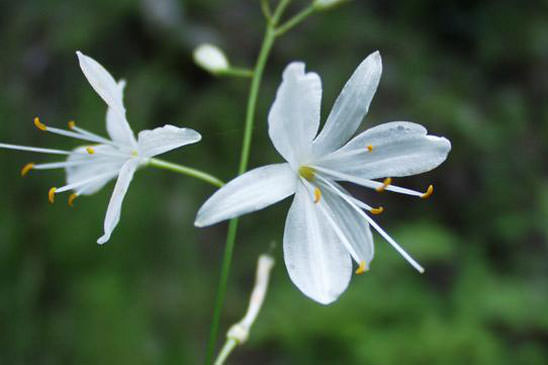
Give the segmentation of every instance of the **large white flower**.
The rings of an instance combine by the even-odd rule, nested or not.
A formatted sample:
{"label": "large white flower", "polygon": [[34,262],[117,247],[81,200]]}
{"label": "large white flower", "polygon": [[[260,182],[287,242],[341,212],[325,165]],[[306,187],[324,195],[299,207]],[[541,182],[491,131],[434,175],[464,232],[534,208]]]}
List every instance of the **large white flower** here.
{"label": "large white flower", "polygon": [[[336,182],[346,181],[381,191],[386,190],[424,198],[430,196],[433,190],[431,185],[425,193],[391,185],[391,178],[418,174],[435,168],[445,160],[451,146],[447,139],[428,135],[426,129],[420,125],[408,122],[391,122],[378,125],[352,138],[368,109],[379,82],[382,70],[380,53],[376,52],[367,57],[357,68],[339,95],[323,128],[318,135],[322,89],[320,78],[316,73],[305,73],[304,63],[291,63],[285,69],[282,82],[269,114],[269,135],[276,149],[287,162],[256,168],[234,179],[219,190],[205,202],[198,212],[195,225],[201,227],[264,208],[289,196],[295,194],[286,222],[283,241],[285,263],[291,279],[304,294],[323,304],[331,303],[345,290],[352,275],[352,258],[358,266],[357,274],[366,271],[374,255],[374,248],[369,223],[421,273],[424,269],[414,260],[386,233],[366,213],[379,214],[383,208],[374,208],[354,198]],[[371,179],[386,178],[381,182]]]}
{"label": "large white flower", "polygon": [[40,164],[28,163],[20,173],[25,176],[31,169],[49,169],[64,168],[66,172],[67,185],[57,188],[50,188],[48,196],[52,204],[56,194],[72,190],[69,200],[71,206],[76,196],[93,194],[100,189],[111,180],[118,177],[107,209],[104,225],[104,235],[99,238],[97,242],[102,244],[108,241],[120,218],[122,202],[135,172],[138,167],[147,163],[149,158],[188,144],[198,142],[201,138],[199,133],[191,129],[167,125],[151,130],[143,130],[135,137],[126,118],[126,112],[123,101],[124,80],[116,81],[106,69],[96,61],[78,51],[77,54],[82,71],[93,88],[107,104],[106,127],[110,140],[80,128],[72,121],[68,122],[69,131],[47,126],[35,117],[34,125],[41,130],[93,143],[71,151],[23,146],[0,143],[0,148],[12,149],[51,154],[69,155],[65,161]]}

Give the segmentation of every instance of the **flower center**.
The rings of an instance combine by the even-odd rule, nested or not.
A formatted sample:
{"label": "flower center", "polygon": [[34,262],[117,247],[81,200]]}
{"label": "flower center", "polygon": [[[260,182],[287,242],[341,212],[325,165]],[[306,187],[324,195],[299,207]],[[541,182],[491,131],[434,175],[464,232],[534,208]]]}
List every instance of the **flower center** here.
{"label": "flower center", "polygon": [[314,181],[315,177],[316,171],[314,168],[307,166],[302,165],[298,170],[298,174],[305,179],[310,182]]}

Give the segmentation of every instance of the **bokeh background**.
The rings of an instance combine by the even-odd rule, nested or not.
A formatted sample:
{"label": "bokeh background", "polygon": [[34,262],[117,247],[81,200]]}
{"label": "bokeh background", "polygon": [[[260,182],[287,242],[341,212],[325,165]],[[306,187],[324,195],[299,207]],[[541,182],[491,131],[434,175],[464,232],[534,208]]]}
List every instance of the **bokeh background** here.
{"label": "bokeh background", "polygon": [[[420,276],[377,235],[375,256],[370,273],[353,279],[349,288],[336,303],[325,308],[304,297],[290,282],[282,260],[281,245],[284,219],[291,200],[242,218],[221,326],[222,333],[244,314],[258,256],[274,242],[277,261],[267,299],[248,343],[235,352],[229,363],[240,364],[548,364],[548,180],[547,176],[548,108],[548,7],[545,1],[375,0],[355,2],[313,17],[278,41],[268,64],[260,97],[250,167],[280,160],[266,135],[266,115],[286,63],[301,59],[324,79],[323,115],[327,114],[338,92],[359,62],[377,48],[383,55],[384,75],[363,128],[390,120],[411,120],[425,125],[434,134],[449,137],[454,147],[446,163],[431,173],[398,180],[399,184],[420,190],[433,182],[437,193],[425,201],[347,186],[360,198],[387,208],[377,220],[427,268]],[[0,161],[0,364],[192,364],[202,362],[227,225],[198,230],[192,224],[197,207],[214,191],[209,185],[165,171],[146,169],[138,172],[124,203],[121,222],[107,246],[97,246],[112,185],[91,197],[79,198],[74,208],[67,207],[61,195],[53,206],[47,203],[47,189],[64,183],[63,171],[34,172],[21,180],[18,170],[29,161],[52,161],[55,157],[1,150]],[[128,79],[126,102],[130,122],[135,131],[171,123],[195,128],[203,134],[203,142],[168,154],[166,159],[207,170],[224,179],[230,179],[237,168],[248,85],[246,79],[217,79],[192,64],[191,51],[199,42],[210,41],[223,47],[234,65],[252,66],[262,38],[263,24],[258,1],[170,0],[77,0],[19,1],[5,0],[0,3],[0,141],[45,147],[74,148],[75,141],[41,133],[31,125],[37,114],[48,124],[62,127],[71,118],[89,130],[104,133],[105,106],[81,74],[74,51],[79,49],[100,61],[117,77]],[[294,0],[291,13],[309,2]]]}

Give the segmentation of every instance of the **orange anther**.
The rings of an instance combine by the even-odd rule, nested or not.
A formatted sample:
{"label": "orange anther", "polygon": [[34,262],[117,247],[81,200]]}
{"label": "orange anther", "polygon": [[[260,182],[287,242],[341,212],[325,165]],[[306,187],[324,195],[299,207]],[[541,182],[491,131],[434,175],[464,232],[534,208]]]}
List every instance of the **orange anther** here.
{"label": "orange anther", "polygon": [[376,191],[379,192],[383,192],[386,188],[387,187],[391,184],[392,180],[390,177],[386,177],[388,178],[385,178],[382,185],[376,188]]}
{"label": "orange anther", "polygon": [[41,122],[39,118],[40,117],[35,117],[34,120],[34,125],[39,129],[43,131],[46,131],[47,129],[46,125],[42,123]]}
{"label": "orange anther", "polygon": [[53,204],[55,200],[55,195],[56,189],[55,187],[51,187],[48,193],[48,199],[51,204]]}
{"label": "orange anther", "polygon": [[320,189],[316,187],[314,190],[314,203],[316,203],[316,204],[320,201],[321,197],[321,191]]}
{"label": "orange anther", "polygon": [[373,146],[372,145],[368,145],[367,148],[369,152],[372,152],[373,150]]}
{"label": "orange anther", "polygon": [[422,199],[426,199],[430,197],[433,194],[434,190],[433,185],[429,185],[426,192],[423,194],[421,196]]}
{"label": "orange anther", "polygon": [[358,275],[365,273],[368,269],[366,265],[366,262],[362,260],[360,263],[358,268],[356,269],[355,274],[359,274]]}
{"label": "orange anther", "polygon": [[382,206],[377,207],[379,208],[373,208],[369,211],[373,214],[376,215],[383,213],[384,209]]}
{"label": "orange anther", "polygon": [[29,171],[33,169],[35,165],[35,163],[31,163],[33,162],[26,164],[21,170],[21,176],[23,177],[27,175]]}
{"label": "orange anther", "polygon": [[78,194],[74,193],[73,193],[69,196],[68,201],[68,205],[71,207],[73,207],[74,201],[78,196]]}

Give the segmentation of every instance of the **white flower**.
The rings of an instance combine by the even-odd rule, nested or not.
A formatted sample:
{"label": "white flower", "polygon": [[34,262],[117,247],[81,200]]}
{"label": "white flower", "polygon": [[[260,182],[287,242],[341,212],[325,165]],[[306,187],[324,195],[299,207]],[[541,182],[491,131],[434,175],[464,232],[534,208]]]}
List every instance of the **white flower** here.
{"label": "white flower", "polygon": [[227,70],[229,67],[229,63],[225,55],[221,49],[214,45],[208,44],[203,44],[194,49],[193,56],[195,63],[207,71],[215,74],[216,73]]}
{"label": "white flower", "polygon": [[434,191],[431,186],[423,193],[392,185],[390,178],[380,182],[372,180],[378,178],[414,175],[431,170],[444,161],[451,147],[447,139],[428,135],[425,127],[409,122],[390,122],[376,126],[352,138],[368,109],[379,82],[382,69],[380,53],[374,52],[362,62],[348,81],[337,99],[323,128],[318,135],[322,89],[320,78],[316,73],[305,73],[305,65],[301,63],[289,63],[283,74],[283,80],[269,114],[269,135],[276,149],[287,162],[256,168],[234,179],[219,190],[205,202],[198,212],[195,225],[204,226],[264,208],[289,196],[295,194],[286,222],[283,242],[285,263],[291,279],[304,294],[323,304],[331,303],[346,289],[351,276],[353,259],[358,266],[357,273],[366,271],[373,257],[374,249],[369,223],[419,271],[424,271],[396,242],[375,223],[367,213],[378,214],[383,208],[374,208],[354,198],[336,182],[346,181],[381,191],[386,190],[426,198]]}
{"label": "white flower", "polygon": [[49,169],[64,168],[66,172],[67,185],[57,188],[50,188],[48,196],[52,204],[56,194],[72,190],[73,194],[69,198],[69,206],[77,196],[92,194],[100,189],[111,180],[118,177],[107,209],[104,225],[104,235],[97,240],[100,245],[108,241],[119,220],[122,202],[135,172],[138,167],[147,163],[149,158],[188,144],[198,142],[201,138],[199,133],[191,129],[167,125],[151,130],[143,130],[135,137],[126,118],[126,112],[123,101],[124,80],[116,81],[107,70],[95,60],[78,51],[77,54],[82,71],[93,88],[107,104],[106,127],[110,140],[80,128],[72,120],[68,124],[69,130],[60,129],[44,125],[37,117],[33,123],[41,130],[93,143],[71,151],[23,146],[0,143],[0,148],[12,149],[51,154],[69,155],[65,161],[41,164],[29,163],[22,169],[21,174],[25,175],[32,169]]}

